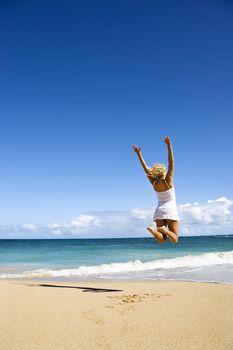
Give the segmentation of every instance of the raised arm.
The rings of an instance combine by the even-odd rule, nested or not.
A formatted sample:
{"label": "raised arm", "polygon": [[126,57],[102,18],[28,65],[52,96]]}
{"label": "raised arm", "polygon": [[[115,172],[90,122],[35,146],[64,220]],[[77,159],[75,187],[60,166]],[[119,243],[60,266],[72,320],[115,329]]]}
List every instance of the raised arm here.
{"label": "raised arm", "polygon": [[141,153],[141,147],[142,146],[138,147],[135,145],[133,146],[133,150],[136,154],[137,152],[138,157],[143,168],[146,174],[149,175],[149,169]]}
{"label": "raised arm", "polygon": [[168,169],[167,176],[168,180],[172,181],[173,176],[174,172],[174,159],[172,146],[170,138],[167,135],[164,139],[164,141],[167,145],[168,151]]}

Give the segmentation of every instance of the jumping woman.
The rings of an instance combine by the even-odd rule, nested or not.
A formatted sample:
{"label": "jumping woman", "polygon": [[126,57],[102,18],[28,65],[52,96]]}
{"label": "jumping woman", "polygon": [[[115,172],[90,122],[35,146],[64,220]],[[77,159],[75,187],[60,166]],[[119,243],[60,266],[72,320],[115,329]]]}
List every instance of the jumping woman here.
{"label": "jumping woman", "polygon": [[150,168],[146,164],[142,156],[141,151],[141,147],[133,146],[133,151],[137,153],[142,166],[158,197],[158,205],[155,211],[154,216],[154,220],[151,226],[146,229],[153,234],[154,238],[160,243],[164,243],[168,237],[172,243],[178,243],[178,229],[179,217],[177,209],[175,191],[173,183],[174,165],[174,160],[172,146],[171,141],[167,135],[164,139],[168,149],[168,172],[166,172],[166,165],[157,163]]}

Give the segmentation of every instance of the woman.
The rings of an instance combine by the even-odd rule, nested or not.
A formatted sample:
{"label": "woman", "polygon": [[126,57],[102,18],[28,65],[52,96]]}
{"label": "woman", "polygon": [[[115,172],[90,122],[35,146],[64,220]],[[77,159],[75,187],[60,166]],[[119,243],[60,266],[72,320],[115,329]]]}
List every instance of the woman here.
{"label": "woman", "polygon": [[169,165],[167,174],[166,172],[166,167],[164,164],[160,164],[156,163],[150,169],[146,164],[142,156],[141,151],[141,147],[133,146],[133,151],[136,152],[147,176],[153,187],[157,195],[158,199],[158,205],[155,211],[153,224],[146,229],[152,233],[156,240],[157,240],[161,243],[164,243],[168,236],[172,243],[178,243],[178,229],[179,217],[176,204],[176,200],[175,191],[173,183],[174,165],[174,160],[172,147],[171,142],[168,136],[164,137],[164,141],[167,145],[168,149],[168,161]]}

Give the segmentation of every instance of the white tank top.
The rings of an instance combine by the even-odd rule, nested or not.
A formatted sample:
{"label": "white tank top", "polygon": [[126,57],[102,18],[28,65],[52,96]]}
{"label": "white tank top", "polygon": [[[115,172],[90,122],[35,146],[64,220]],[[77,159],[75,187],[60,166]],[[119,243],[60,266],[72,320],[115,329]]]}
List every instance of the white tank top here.
{"label": "white tank top", "polygon": [[[170,219],[174,220],[179,221],[179,215],[177,210],[176,199],[175,189],[174,186],[165,191],[160,192],[155,190],[158,199],[158,203],[154,216],[154,220],[159,219]],[[169,187],[166,181],[165,179],[168,188]]]}
{"label": "white tank top", "polygon": [[172,203],[176,204],[176,198],[175,191],[174,187],[172,187],[165,191],[161,192],[155,191],[157,195],[158,199],[158,206],[162,205],[166,203]]}

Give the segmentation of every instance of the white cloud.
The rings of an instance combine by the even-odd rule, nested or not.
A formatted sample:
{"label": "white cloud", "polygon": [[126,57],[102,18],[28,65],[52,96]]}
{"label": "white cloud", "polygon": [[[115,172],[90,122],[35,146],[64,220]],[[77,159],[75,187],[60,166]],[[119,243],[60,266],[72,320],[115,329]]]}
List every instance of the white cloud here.
{"label": "white cloud", "polygon": [[95,227],[97,227],[101,225],[101,222],[99,218],[95,216],[89,215],[79,215],[76,219],[72,220],[70,226],[71,228],[84,229],[88,229],[94,226]]}
{"label": "white cloud", "polygon": [[62,235],[63,233],[61,229],[60,228],[61,225],[60,225],[56,223],[51,223],[53,224],[49,224],[48,227],[48,228],[52,234],[57,235]]}
{"label": "white cloud", "polygon": [[38,230],[38,227],[34,224],[22,224],[21,227],[25,229],[30,231],[34,231],[34,232]]}
{"label": "white cloud", "polygon": [[147,220],[151,219],[152,216],[153,218],[153,211],[155,210],[151,209],[144,209],[134,208],[136,209],[131,209],[130,213],[132,218],[134,218],[138,220]]}
{"label": "white cloud", "polygon": [[69,223],[60,224],[56,223],[49,224],[47,227],[51,232],[52,233],[56,235],[68,235],[66,234],[75,235],[79,235],[84,233],[84,231],[92,230],[93,229],[101,226],[101,222],[99,218],[95,216],[83,214],[75,218]]}
{"label": "white cloud", "polygon": [[[131,210],[125,211],[104,211],[88,213],[80,215],[68,222],[64,223],[53,222],[46,226],[34,224],[10,225],[0,226],[0,238],[15,238],[19,237],[33,238],[78,237],[84,238],[103,237],[139,237],[148,236],[146,228],[152,221],[155,208],[144,209],[140,208],[132,208]],[[206,203],[187,203],[178,205],[178,209],[181,221],[179,231],[181,236],[219,234],[233,234],[233,201],[225,197],[221,197],[213,200],[209,199]]]}
{"label": "white cloud", "polygon": [[232,222],[233,218],[233,213],[232,209],[233,201],[228,199],[224,197],[221,197],[215,200],[208,200],[207,203],[197,204],[197,203],[186,205],[182,205],[178,206],[179,211],[182,221],[186,224],[195,224],[206,225],[210,224],[221,225],[225,225]]}

